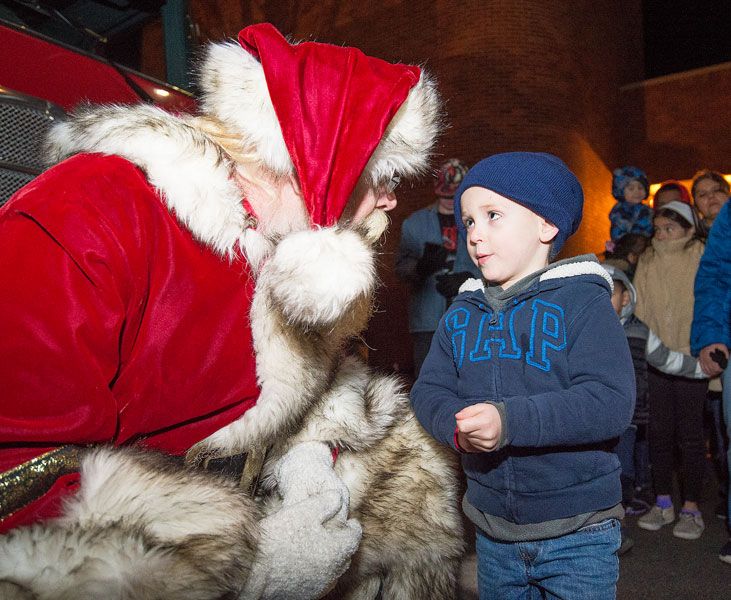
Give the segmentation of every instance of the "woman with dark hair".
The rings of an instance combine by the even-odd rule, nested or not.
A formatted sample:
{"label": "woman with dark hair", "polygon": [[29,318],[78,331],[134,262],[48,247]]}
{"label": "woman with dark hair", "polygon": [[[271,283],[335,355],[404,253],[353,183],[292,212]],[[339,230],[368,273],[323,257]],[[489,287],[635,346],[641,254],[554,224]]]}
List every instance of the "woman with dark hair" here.
{"label": "woman with dark hair", "polygon": [[729,198],[730,192],[729,182],[719,173],[710,169],[705,169],[696,173],[693,180],[691,191],[696,207],[702,216],[701,226],[702,226],[701,234],[704,238],[707,237],[713,222],[723,206]]}
{"label": "woman with dark hair", "polygon": [[[671,495],[673,484],[673,459],[675,443],[680,442],[684,480],[683,490],[684,496],[679,518],[673,529],[674,536],[685,539],[698,539],[705,528],[698,504],[702,490],[705,455],[703,412],[707,383],[702,380],[693,380],[665,374],[649,367],[648,373],[650,414],[649,443],[656,502],[651,511],[637,521],[641,528],[654,531],[676,520]],[[654,224],[655,233],[650,246],[640,258],[634,280],[638,296],[635,314],[649,326],[670,349],[690,355],[690,330],[693,314],[693,284],[704,246],[699,238],[695,215],[690,205],[674,200],[655,213]]]}

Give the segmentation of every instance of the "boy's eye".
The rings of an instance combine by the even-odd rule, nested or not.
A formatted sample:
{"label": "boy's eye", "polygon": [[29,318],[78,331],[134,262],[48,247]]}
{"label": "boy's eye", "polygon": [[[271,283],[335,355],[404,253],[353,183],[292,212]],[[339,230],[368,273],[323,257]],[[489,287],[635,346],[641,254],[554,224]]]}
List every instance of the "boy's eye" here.
{"label": "boy's eye", "polygon": [[487,215],[489,220],[496,220],[500,218],[500,213],[499,213],[495,211],[488,211]]}
{"label": "boy's eye", "polygon": [[464,219],[464,224],[465,228],[469,229],[473,224],[474,226],[474,221],[472,218],[468,217]]}

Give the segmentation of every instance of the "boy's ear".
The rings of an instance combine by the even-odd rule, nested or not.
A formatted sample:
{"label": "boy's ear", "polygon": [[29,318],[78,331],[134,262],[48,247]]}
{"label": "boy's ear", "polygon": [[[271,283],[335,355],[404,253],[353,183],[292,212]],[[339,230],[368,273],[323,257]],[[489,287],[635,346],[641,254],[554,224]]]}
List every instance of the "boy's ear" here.
{"label": "boy's ear", "polygon": [[555,238],[558,233],[558,227],[543,218],[540,225],[539,238],[542,243],[549,243]]}

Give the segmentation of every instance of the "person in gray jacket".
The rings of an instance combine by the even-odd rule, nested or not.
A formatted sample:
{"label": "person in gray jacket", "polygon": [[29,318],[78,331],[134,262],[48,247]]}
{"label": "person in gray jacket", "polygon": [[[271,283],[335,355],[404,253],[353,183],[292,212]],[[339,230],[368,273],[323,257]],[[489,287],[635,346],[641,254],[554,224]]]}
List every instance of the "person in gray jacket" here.
{"label": "person in gray jacket", "polygon": [[437,171],[435,185],[436,203],[412,213],[403,223],[396,265],[396,272],[399,278],[408,284],[410,289],[409,328],[413,343],[414,377],[418,375],[441,317],[463,283],[468,279],[480,276],[479,271],[468,256],[465,243],[458,243],[453,204],[454,195],[468,168],[463,162],[453,158],[442,164]]}

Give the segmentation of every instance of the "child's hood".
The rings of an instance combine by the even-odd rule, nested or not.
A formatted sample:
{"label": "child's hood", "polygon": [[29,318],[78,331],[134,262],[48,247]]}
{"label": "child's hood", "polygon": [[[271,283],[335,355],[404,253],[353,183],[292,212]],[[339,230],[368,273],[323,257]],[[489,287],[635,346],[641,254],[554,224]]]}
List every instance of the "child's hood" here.
{"label": "child's hood", "polygon": [[622,307],[619,317],[623,325],[632,315],[633,315],[637,301],[637,293],[636,289],[624,271],[610,264],[602,264],[601,267],[606,270],[612,279],[615,280],[621,281],[629,293],[630,301],[626,306]]}
{"label": "child's hood", "polygon": [[613,287],[612,278],[608,273],[598,262],[595,255],[587,254],[558,261],[524,278],[505,290],[498,286],[487,286],[483,279],[469,279],[460,288],[460,293],[454,302],[462,300],[479,306],[487,303],[494,311],[501,311],[504,307],[518,299],[524,299],[540,292],[559,288],[565,285],[579,280],[593,283],[603,288],[611,295]]}

